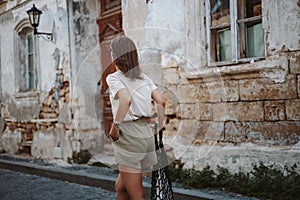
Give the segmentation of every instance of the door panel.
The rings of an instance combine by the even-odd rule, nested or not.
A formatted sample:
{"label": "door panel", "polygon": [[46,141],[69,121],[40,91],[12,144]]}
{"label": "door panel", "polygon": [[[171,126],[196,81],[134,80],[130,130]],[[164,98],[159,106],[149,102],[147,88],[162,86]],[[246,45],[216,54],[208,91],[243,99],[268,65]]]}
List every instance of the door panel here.
{"label": "door panel", "polygon": [[101,7],[100,12],[100,16],[97,20],[98,25],[101,56],[101,68],[102,73],[101,78],[101,95],[103,108],[103,125],[105,134],[108,134],[113,119],[110,101],[109,98],[108,87],[106,81],[107,75],[114,72],[115,68],[112,62],[110,52],[110,45],[112,40],[114,36],[123,33],[122,26],[121,0],[100,0],[100,5]]}

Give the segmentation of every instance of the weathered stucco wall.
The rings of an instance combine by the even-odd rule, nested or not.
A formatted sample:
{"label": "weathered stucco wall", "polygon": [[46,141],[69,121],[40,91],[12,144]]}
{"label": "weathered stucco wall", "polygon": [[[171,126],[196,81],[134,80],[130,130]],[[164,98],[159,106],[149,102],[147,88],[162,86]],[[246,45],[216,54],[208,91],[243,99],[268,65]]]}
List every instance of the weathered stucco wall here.
{"label": "weathered stucco wall", "polygon": [[[123,9],[125,33],[135,39],[141,51],[140,55],[144,71],[152,77],[156,83],[162,86],[167,102],[165,132],[168,149],[173,157],[185,161],[187,167],[203,168],[207,163],[213,167],[219,165],[228,167],[234,170],[242,169],[249,170],[252,164],[262,161],[266,163],[287,164],[299,164],[300,153],[299,149],[300,127],[299,111],[300,107],[299,94],[299,59],[300,42],[299,31],[299,4],[297,0],[289,1],[263,1],[263,26],[265,34],[266,59],[252,63],[215,67],[207,67],[206,54],[205,25],[205,6],[204,1],[175,1],[154,1],[148,3],[137,1],[125,1]],[[135,18],[132,13],[136,13],[139,18]],[[136,9],[139,5],[141,9]]]}
{"label": "weathered stucco wall", "polygon": [[[11,140],[17,139],[19,145],[7,145],[5,149],[11,153],[15,153],[21,150],[24,143],[29,138],[24,138],[27,130],[31,135],[35,129],[29,128],[33,123],[35,127],[39,122],[33,122],[46,117],[40,115],[43,105],[44,100],[55,86],[56,74],[57,68],[62,69],[66,78],[70,77],[69,72],[70,67],[69,62],[69,36],[67,31],[60,30],[68,25],[66,14],[66,6],[65,2],[56,3],[55,1],[47,2],[24,1],[8,1],[4,8],[5,8],[1,14],[1,30],[0,32],[1,38],[5,38],[5,43],[1,43],[2,54],[1,55],[2,84],[1,116],[6,119],[7,128],[4,134]],[[50,42],[36,36],[35,41],[37,47],[36,56],[40,59],[35,59],[35,66],[36,76],[35,80],[37,84],[36,90],[24,93],[17,92],[16,84],[19,84],[16,75],[18,66],[16,64],[17,55],[16,29],[19,23],[28,19],[26,11],[30,9],[33,3],[43,12],[38,30],[42,32],[53,32],[54,40]],[[15,132],[19,132],[21,136],[16,138],[13,134],[9,134],[9,128]],[[6,139],[1,137],[1,142],[6,143]]]}
{"label": "weathered stucco wall", "polygon": [[98,35],[98,27],[96,21],[99,14],[98,9],[98,0],[92,0],[90,1],[74,1],[70,4],[71,24],[70,28],[71,32],[70,37],[75,39],[72,41],[73,49],[72,47],[73,54],[72,63],[73,61],[72,78],[72,87],[71,96],[73,107],[72,113],[74,117],[73,121],[73,125],[80,141],[80,148],[89,150],[93,155],[101,153],[103,149],[103,141],[104,137],[100,115],[101,117],[102,105],[101,107],[100,89],[98,85],[101,75],[100,55]]}
{"label": "weathered stucco wall", "polygon": [[[299,0],[263,0],[263,25],[265,36],[266,58],[255,62],[216,67],[207,67],[205,25],[205,1],[183,0],[173,0],[158,1],[122,0],[123,27],[126,34],[134,39],[139,49],[142,69],[160,86],[167,101],[165,130],[166,147],[170,155],[185,162],[187,167],[203,168],[207,163],[213,167],[220,165],[236,170],[240,168],[247,170],[254,163],[261,161],[268,163],[287,164],[300,164],[299,142],[300,132],[300,83]],[[6,120],[5,131],[0,134],[1,142],[0,148],[12,154],[20,151],[24,142],[31,147],[31,154],[37,157],[52,159],[60,156],[72,162],[73,155],[86,149],[93,155],[101,153],[103,146],[103,132],[101,126],[101,118],[100,89],[97,84],[100,78],[100,55],[96,19],[98,15],[97,0],[49,1],[23,1],[9,1],[1,10],[0,16],[1,90],[1,118]],[[16,93],[15,39],[14,32],[19,22],[27,18],[26,10],[30,9],[33,3],[44,12],[38,30],[45,32],[53,32],[54,37],[53,43],[36,37],[39,59],[37,63],[38,83],[38,91],[26,93]]]}
{"label": "weathered stucco wall", "polygon": [[[13,154],[27,149],[33,156],[48,159],[54,158],[58,155],[72,162],[72,155],[89,148],[91,152],[99,153],[102,149],[102,135],[101,123],[96,112],[101,109],[96,105],[98,89],[96,84],[99,80],[99,62],[98,37],[96,19],[98,15],[98,5],[96,0],[90,1],[22,1],[9,1],[1,7],[0,20],[0,38],[5,38],[5,43],[1,41],[1,84],[2,88],[1,99],[1,118],[6,120],[6,129],[1,135],[2,150]],[[26,11],[30,9],[33,3],[43,12],[38,31],[53,33],[53,41],[48,41],[35,35],[37,61],[35,66],[37,71],[37,90],[23,93],[16,93],[16,87],[17,81],[15,76],[17,67],[15,62],[16,52],[15,29],[20,22],[28,18]]]}
{"label": "weathered stucco wall", "polygon": [[263,22],[267,40],[266,43],[267,50],[269,54],[275,53],[279,51],[284,50],[292,51],[299,50],[300,46],[299,39],[300,26],[299,17],[299,0],[281,0],[275,0],[277,1],[269,0],[262,1],[264,9],[263,14],[264,21]]}

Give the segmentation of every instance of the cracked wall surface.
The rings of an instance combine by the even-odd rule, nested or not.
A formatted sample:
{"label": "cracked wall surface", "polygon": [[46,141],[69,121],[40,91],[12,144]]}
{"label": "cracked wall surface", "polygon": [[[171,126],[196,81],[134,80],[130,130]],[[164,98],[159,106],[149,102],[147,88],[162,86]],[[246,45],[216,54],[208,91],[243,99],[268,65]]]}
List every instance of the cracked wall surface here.
{"label": "cracked wall surface", "polygon": [[[175,4],[172,0],[158,1],[122,1],[123,26],[125,34],[133,38],[138,46],[142,70],[151,77],[161,90],[167,101],[165,131],[166,148],[172,157],[186,162],[186,166],[200,168],[208,164],[212,166],[227,166],[234,170],[241,168],[247,169],[251,164],[263,161],[268,163],[295,164],[299,165],[300,156],[299,152],[300,124],[299,108],[300,104],[300,79],[299,0],[263,0],[263,27],[265,35],[265,58],[232,65],[207,67],[207,46],[205,25],[205,1],[179,0]],[[87,149],[95,155],[102,151],[104,135],[101,126],[101,108],[98,82],[101,76],[100,54],[96,21],[98,14],[98,1],[36,1],[36,6],[43,10],[43,14],[39,30],[54,31],[54,42],[49,42],[38,38],[39,54],[39,91],[22,94],[16,93],[14,57],[14,29],[21,20],[27,18],[25,11],[29,9],[33,1],[23,1],[10,1],[0,8],[0,12],[1,78],[1,112],[2,128],[0,148],[13,154],[21,150],[28,151],[27,147],[21,148],[24,141],[27,146],[32,142],[31,151],[33,156],[52,159],[56,156],[53,149],[60,151],[63,159],[70,160],[74,154]]]}
{"label": "cracked wall surface", "polygon": [[[140,49],[140,56],[143,69],[160,87],[167,101],[166,110],[165,137],[169,154],[175,159],[181,159],[185,162],[187,167],[201,168],[208,164],[215,167],[219,164],[237,170],[241,167],[245,169],[250,169],[248,165],[262,161],[268,163],[274,162],[281,165],[299,163],[300,153],[299,149],[300,129],[299,111],[300,107],[299,97],[300,37],[299,2],[295,0],[290,1],[266,0],[263,3],[263,27],[265,35],[265,45],[266,55],[263,60],[245,62],[240,64],[207,67],[205,25],[205,1],[177,1],[176,5],[169,1],[163,1],[140,2],[136,1],[128,2],[123,7],[125,33],[134,38]],[[135,19],[131,13],[138,5],[143,11],[138,12],[139,18]],[[165,11],[172,8],[172,12]]]}
{"label": "cracked wall surface", "polygon": [[[20,153],[27,153],[39,158],[50,159],[58,158],[73,162],[73,155],[87,149],[96,154],[102,151],[102,130],[99,115],[94,113],[100,109],[96,105],[97,82],[99,81],[100,73],[98,43],[98,37],[96,19],[98,15],[97,1],[27,1],[8,1],[0,7],[0,38],[6,37],[6,43],[1,42],[1,80],[1,118],[3,122],[1,134],[1,151],[7,152],[11,154]],[[20,21],[25,21],[28,17],[26,11],[30,9],[33,3],[43,12],[38,30],[42,32],[50,32],[54,35],[52,41],[45,40],[43,36],[35,36],[36,52],[37,60],[35,64],[37,88],[31,91],[21,93],[16,90],[17,79],[15,75],[17,67],[15,63],[16,44],[15,39],[15,28]],[[93,121],[93,123],[83,123],[87,121]]]}

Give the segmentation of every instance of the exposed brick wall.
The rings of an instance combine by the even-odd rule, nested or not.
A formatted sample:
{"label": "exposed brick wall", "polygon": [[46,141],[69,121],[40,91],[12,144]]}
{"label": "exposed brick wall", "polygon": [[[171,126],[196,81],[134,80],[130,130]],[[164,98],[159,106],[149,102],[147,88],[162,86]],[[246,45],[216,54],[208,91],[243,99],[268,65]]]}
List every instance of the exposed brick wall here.
{"label": "exposed brick wall", "polygon": [[[64,74],[62,70],[60,70],[58,74],[60,77],[60,87],[56,89],[57,88],[52,88],[43,102],[41,106],[41,109],[39,113],[39,119],[58,119],[59,111],[59,103],[69,103],[70,94],[70,87],[69,80],[65,78]],[[41,122],[40,123],[41,130],[45,130],[51,127],[54,128],[57,122],[57,120],[53,121],[49,121]],[[54,96],[55,94],[55,90],[57,90],[59,97],[59,101],[56,100]]]}
{"label": "exposed brick wall", "polygon": [[[14,132],[16,130],[20,132],[22,137],[21,142],[19,146],[19,151],[24,151],[24,147],[30,147],[32,144],[34,132],[41,130],[41,131],[45,131],[48,129],[54,129],[57,125],[58,121],[59,109],[59,103],[69,103],[70,89],[69,85],[69,81],[64,75],[63,71],[59,70],[58,76],[60,77],[60,81],[61,83],[59,88],[54,88],[54,87],[49,91],[44,100],[41,104],[39,114],[37,117],[34,117],[30,120],[18,120],[14,119],[12,115],[10,114],[8,109],[1,109],[6,112],[2,113],[4,117],[6,122],[7,128],[10,132]],[[55,100],[54,95],[56,89],[57,89],[59,96],[59,101]],[[59,127],[65,127],[64,125]]]}

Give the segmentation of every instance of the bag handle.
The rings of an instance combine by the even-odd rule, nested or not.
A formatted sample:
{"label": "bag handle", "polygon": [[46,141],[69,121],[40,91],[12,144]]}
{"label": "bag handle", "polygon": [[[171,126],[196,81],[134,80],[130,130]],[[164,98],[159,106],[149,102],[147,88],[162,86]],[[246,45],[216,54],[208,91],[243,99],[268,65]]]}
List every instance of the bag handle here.
{"label": "bag handle", "polygon": [[159,148],[159,146],[157,136],[157,123],[153,123],[154,136],[155,148],[157,151]]}
{"label": "bag handle", "polygon": [[153,123],[154,131],[155,146],[156,150],[158,150],[164,148],[163,139],[162,140],[163,136],[163,129],[159,130],[157,134],[157,130],[158,126],[157,123]]}
{"label": "bag handle", "polygon": [[159,147],[162,148],[164,147],[163,142],[163,138],[162,140],[163,134],[163,129],[159,130]]}

